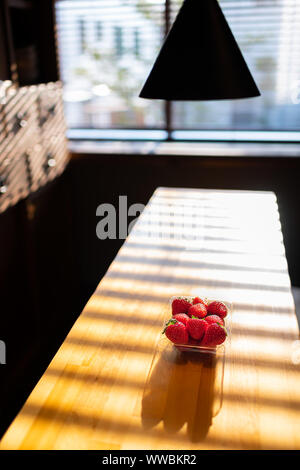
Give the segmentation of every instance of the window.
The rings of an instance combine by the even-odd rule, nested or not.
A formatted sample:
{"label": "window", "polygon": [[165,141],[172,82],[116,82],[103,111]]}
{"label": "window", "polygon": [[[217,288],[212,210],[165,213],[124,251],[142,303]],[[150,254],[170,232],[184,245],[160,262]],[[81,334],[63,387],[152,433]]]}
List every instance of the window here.
{"label": "window", "polygon": [[96,21],[96,39],[97,41],[101,41],[102,37],[103,30],[102,27],[102,22],[100,21]]}
{"label": "window", "polygon": [[84,54],[85,52],[85,22],[83,18],[79,18],[78,21],[78,25],[79,43],[79,50],[81,54]]}
{"label": "window", "polygon": [[167,129],[174,138],[204,138],[208,135],[213,139],[223,136],[238,136],[241,140],[250,139],[255,135],[260,140],[299,140],[300,132],[300,0],[220,0],[220,4],[253,75],[262,93],[262,97],[251,99],[214,102],[174,102],[168,107],[165,102],[142,100],[138,95],[160,48],[166,31],[180,8],[183,0],[57,0],[56,5],[59,50],[62,78],[65,84],[65,108],[68,125],[72,129],[92,129],[95,135],[111,137],[116,129],[124,131],[132,129],[139,130],[143,136],[147,130],[156,130],[158,138],[165,137],[159,131]]}
{"label": "window", "polygon": [[114,27],[115,41],[115,56],[119,58],[121,58],[122,57],[124,53],[123,44],[123,30],[121,27],[117,26]]}
{"label": "window", "polygon": [[134,53],[137,58],[140,58],[140,54],[141,50],[140,45],[140,33],[138,28],[136,28],[134,32]]}

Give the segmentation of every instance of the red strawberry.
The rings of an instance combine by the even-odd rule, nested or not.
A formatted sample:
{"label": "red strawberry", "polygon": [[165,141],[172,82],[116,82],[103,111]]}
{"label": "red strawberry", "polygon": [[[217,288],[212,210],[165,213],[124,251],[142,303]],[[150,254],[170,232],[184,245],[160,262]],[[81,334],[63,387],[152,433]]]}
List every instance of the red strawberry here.
{"label": "red strawberry", "polygon": [[205,305],[201,303],[196,304],[191,306],[190,307],[188,311],[188,315],[191,317],[194,316],[200,318],[204,318],[207,314],[207,309]]}
{"label": "red strawberry", "polygon": [[207,305],[207,302],[199,297],[195,297],[193,301],[193,304],[196,304],[201,303],[207,307],[208,303]]}
{"label": "red strawberry", "polygon": [[198,340],[202,339],[205,333],[207,326],[208,326],[205,320],[199,318],[193,317],[188,319],[187,326],[188,332],[193,339]]}
{"label": "red strawberry", "polygon": [[165,333],[168,339],[172,342],[176,344],[187,344],[189,339],[187,328],[183,323],[179,322],[175,319],[171,318],[166,324],[166,326],[163,332],[164,333]]}
{"label": "red strawberry", "polygon": [[218,316],[216,315],[208,315],[205,317],[205,321],[210,324],[213,323],[220,323],[223,327],[224,325],[224,320]]}
{"label": "red strawberry", "polygon": [[191,302],[188,298],[184,297],[178,297],[172,301],[172,315],[175,315],[179,313],[187,313],[190,306],[191,306]]}
{"label": "red strawberry", "polygon": [[181,313],[174,315],[173,318],[182,323],[185,325],[187,324],[187,321],[190,317],[186,314],[184,313]]}
{"label": "red strawberry", "polygon": [[201,346],[212,347],[221,344],[225,341],[227,334],[225,327],[221,325],[216,323],[211,323],[213,324],[209,324],[206,330],[203,338],[201,342]]}
{"label": "red strawberry", "polygon": [[214,301],[209,304],[207,309],[208,315],[217,315],[222,318],[225,318],[227,314],[227,309],[226,305],[222,302],[218,301]]}

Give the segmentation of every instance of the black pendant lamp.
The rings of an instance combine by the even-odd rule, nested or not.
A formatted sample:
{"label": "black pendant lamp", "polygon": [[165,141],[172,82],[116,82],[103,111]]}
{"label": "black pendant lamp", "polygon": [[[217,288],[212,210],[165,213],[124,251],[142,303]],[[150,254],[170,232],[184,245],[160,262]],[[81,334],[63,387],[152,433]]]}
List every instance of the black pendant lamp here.
{"label": "black pendant lamp", "polygon": [[185,101],[194,100],[209,100],[238,99],[259,96],[260,93],[224,16],[217,0],[185,0],[168,35],[140,94],[141,98]]}

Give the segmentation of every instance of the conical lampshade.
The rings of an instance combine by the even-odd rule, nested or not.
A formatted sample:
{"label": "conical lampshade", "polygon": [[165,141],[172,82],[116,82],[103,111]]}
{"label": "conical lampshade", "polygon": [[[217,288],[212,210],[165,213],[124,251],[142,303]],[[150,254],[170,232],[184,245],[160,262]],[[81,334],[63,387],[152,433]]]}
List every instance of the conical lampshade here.
{"label": "conical lampshade", "polygon": [[148,78],[140,94],[141,98],[172,100],[209,100],[236,99],[253,97],[261,95],[259,91],[224,16],[217,0],[185,0],[155,62]]}

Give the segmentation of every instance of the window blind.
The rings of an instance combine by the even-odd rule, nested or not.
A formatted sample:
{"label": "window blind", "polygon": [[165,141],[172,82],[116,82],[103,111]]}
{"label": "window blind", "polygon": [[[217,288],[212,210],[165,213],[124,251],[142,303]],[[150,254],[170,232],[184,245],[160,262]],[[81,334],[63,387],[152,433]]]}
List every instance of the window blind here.
{"label": "window blind", "polygon": [[[57,29],[61,73],[65,86],[65,107],[68,124],[72,128],[129,129],[164,129],[166,125],[166,108],[164,102],[138,99],[138,94],[150,70],[162,43],[168,23],[172,23],[183,0],[57,0],[56,5]],[[263,96],[254,99],[216,102],[172,102],[170,124],[174,130],[204,129],[209,130],[252,130],[263,131],[286,130],[300,130],[300,0],[220,0],[221,7]]]}
{"label": "window blind", "polygon": [[164,32],[164,0],[143,1],[137,0],[124,1],[120,0],[73,0],[56,2],[56,15],[61,74],[65,85],[65,109],[67,121],[70,127],[93,128],[164,128],[164,103],[148,103],[138,98],[139,91],[160,47]]}

